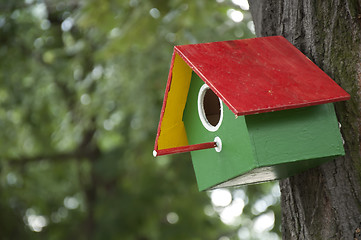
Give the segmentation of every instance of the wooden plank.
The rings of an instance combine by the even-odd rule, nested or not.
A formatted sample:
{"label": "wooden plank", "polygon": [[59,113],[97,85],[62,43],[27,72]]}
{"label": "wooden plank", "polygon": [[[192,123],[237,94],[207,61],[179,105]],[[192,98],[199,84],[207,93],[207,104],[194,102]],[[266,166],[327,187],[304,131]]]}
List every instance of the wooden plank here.
{"label": "wooden plank", "polygon": [[192,71],[178,55],[175,52],[173,55],[171,69],[169,76],[164,99],[155,145],[155,151],[162,149],[164,149],[184,146],[188,145],[187,137],[182,119],[184,107],[185,107]]}
{"label": "wooden plank", "polygon": [[310,107],[246,116],[246,121],[248,129],[257,158],[258,165],[261,167],[275,165],[283,163],[305,160],[318,161],[316,160],[326,157],[334,157],[344,155],[343,143],[334,109],[333,104],[324,104]]}
{"label": "wooden plank", "polygon": [[204,83],[197,75],[193,73],[183,118],[188,138],[189,144],[194,144],[211,141],[217,136],[222,140],[222,148],[221,152],[217,152],[213,149],[191,152],[192,160],[198,184],[199,190],[204,190],[235,177],[252,169],[256,166],[248,133],[245,122],[244,116],[236,117],[225,105],[223,108],[223,120],[218,130],[214,132],[208,131],[203,125],[198,115],[197,100],[199,90]]}
{"label": "wooden plank", "polygon": [[280,36],[268,37],[209,43],[176,46],[175,50],[183,59],[222,100],[236,115],[245,115],[289,109],[340,101],[347,100],[350,96],[319,68],[296,48],[284,38]]}

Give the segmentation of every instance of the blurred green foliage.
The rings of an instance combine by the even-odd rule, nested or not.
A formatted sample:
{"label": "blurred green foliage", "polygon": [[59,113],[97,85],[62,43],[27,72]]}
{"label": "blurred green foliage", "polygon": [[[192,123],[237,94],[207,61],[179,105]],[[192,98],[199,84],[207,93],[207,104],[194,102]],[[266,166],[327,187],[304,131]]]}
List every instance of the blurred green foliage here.
{"label": "blurred green foliage", "polygon": [[[267,232],[254,234],[252,229],[257,217],[267,212],[274,213],[275,222],[268,230],[279,233],[280,215],[277,185],[265,184],[240,188],[232,192],[234,201],[241,198],[245,204],[242,215],[237,217],[236,223],[223,224],[220,217],[225,207],[214,206],[210,200],[211,193],[198,192],[189,154],[184,154],[156,159],[152,158],[152,150],[172,52],[173,45],[254,37],[250,29],[251,15],[231,1],[129,0],[90,0],[86,1],[74,0],[13,0],[0,2],[0,210],[0,239],[120,239],[124,240],[179,239],[238,239],[238,235],[247,239],[265,239],[256,237]],[[230,16],[230,10],[242,13],[243,21],[235,22]],[[256,206],[257,201],[262,208]]]}

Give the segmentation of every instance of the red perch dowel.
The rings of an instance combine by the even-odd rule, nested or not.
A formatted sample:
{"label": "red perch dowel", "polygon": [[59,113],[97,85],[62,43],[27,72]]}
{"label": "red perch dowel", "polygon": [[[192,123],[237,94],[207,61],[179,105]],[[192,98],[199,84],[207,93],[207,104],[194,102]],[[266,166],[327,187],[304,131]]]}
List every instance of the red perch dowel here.
{"label": "red perch dowel", "polygon": [[154,157],[159,156],[177,153],[180,153],[193,151],[206,149],[218,147],[216,142],[208,142],[206,143],[196,144],[172,148],[157,150],[158,151],[154,150],[153,153],[153,155]]}

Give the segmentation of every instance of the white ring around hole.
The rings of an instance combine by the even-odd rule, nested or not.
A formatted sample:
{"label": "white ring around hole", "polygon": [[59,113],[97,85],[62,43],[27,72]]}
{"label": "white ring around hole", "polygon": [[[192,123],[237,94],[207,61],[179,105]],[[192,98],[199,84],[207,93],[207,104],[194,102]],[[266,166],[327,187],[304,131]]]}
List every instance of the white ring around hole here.
{"label": "white ring around hole", "polygon": [[217,146],[215,148],[216,152],[221,152],[222,148],[222,142],[221,140],[218,136],[214,138],[214,143],[215,141]]}
{"label": "white ring around hole", "polygon": [[208,85],[206,84],[204,84],[200,89],[198,95],[198,102],[197,100],[198,106],[198,114],[201,121],[204,127],[209,131],[214,132],[218,130],[221,125],[223,118],[223,105],[222,100],[218,98],[220,105],[220,118],[216,126],[214,126],[211,124],[210,124],[205,115],[205,112],[203,104],[204,102],[204,97],[206,93],[207,90],[210,89]]}

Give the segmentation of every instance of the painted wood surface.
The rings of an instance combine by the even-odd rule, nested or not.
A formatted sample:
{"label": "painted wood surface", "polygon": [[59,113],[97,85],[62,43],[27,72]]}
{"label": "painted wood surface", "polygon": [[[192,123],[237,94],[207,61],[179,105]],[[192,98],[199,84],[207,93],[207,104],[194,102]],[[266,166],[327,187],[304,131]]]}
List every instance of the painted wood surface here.
{"label": "painted wood surface", "polygon": [[[203,148],[191,153],[199,190],[204,190],[216,187],[225,187],[262,182],[287,177],[309,168],[314,167],[344,153],[342,142],[335,113],[331,102],[347,100],[350,96],[306,57],[282,37],[263,38],[178,46],[174,50],[154,149],[157,155],[170,154]],[[223,120],[218,129],[210,132],[204,127],[198,114],[197,98],[200,88],[205,82],[222,101]],[[202,149],[214,146],[215,136],[222,140],[222,151],[218,152],[214,149]]]}
{"label": "painted wood surface", "polygon": [[222,187],[228,187],[246,184],[253,184],[288,177],[310,168],[315,167],[337,156],[344,155],[342,139],[338,126],[333,104],[328,104],[274,112],[236,117],[228,108],[224,107],[224,119],[219,129],[215,133],[206,130],[199,119],[197,105],[197,94],[204,82],[193,72],[183,118],[187,133],[189,143],[194,144],[199,142],[210,141],[216,136],[220,137],[222,141],[222,151],[218,153],[213,149],[204,150],[191,153],[194,168],[198,184],[199,190]]}
{"label": "painted wood surface", "polygon": [[[182,59],[175,53],[174,54],[172,60],[170,73],[164,99],[157,135],[155,143],[155,151],[189,145],[188,143],[183,121],[182,122],[183,112],[186,102],[192,71]],[[173,152],[168,151],[168,154]]]}
{"label": "painted wood surface", "polygon": [[221,125],[216,132],[210,132],[203,126],[198,115],[197,100],[199,90],[204,83],[195,73],[193,73],[183,118],[187,133],[189,144],[194,144],[202,142],[212,141],[217,135],[222,141],[222,152],[217,152],[213,149],[202,150],[191,153],[193,165],[196,175],[199,190],[205,190],[215,185],[249,171],[256,167],[256,163],[254,157],[252,148],[246,125],[244,116],[237,117],[224,105],[223,120]]}
{"label": "painted wood surface", "polygon": [[157,133],[154,150],[157,151],[169,148],[168,154],[173,153],[172,148],[188,146],[187,136],[182,119],[184,108],[189,87],[189,83],[192,71],[198,75],[228,107],[236,115],[248,115],[257,113],[277,111],[285,109],[291,109],[349,99],[349,95],[313,63],[286,40],[281,36],[199,44],[176,46],[174,50]]}
{"label": "painted wood surface", "polygon": [[253,115],[246,116],[247,126],[259,167],[303,160],[314,159],[313,161],[318,161],[315,159],[326,157],[335,157],[344,155],[343,145],[333,104],[325,104],[315,106]]}
{"label": "painted wood surface", "polygon": [[222,100],[236,115],[245,115],[289,109],[346,100],[351,97],[325,73],[283,37],[279,36],[270,37],[197,44],[176,46],[175,50],[183,59]]}

